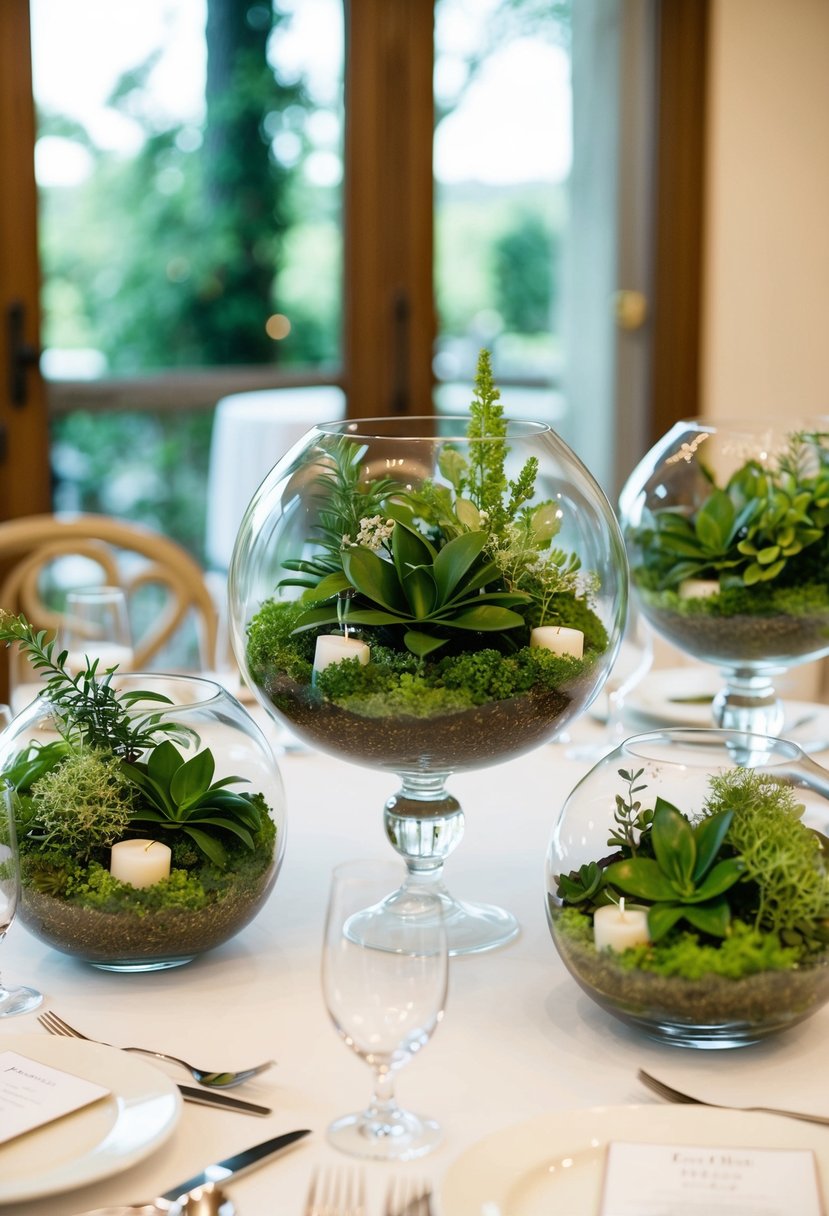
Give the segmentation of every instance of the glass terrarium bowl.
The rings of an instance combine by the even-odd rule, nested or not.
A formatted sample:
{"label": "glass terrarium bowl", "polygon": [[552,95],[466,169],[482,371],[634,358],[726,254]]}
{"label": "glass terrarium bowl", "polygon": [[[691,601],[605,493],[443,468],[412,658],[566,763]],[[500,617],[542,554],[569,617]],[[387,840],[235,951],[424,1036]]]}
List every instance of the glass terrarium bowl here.
{"label": "glass terrarium bowl", "polygon": [[[757,917],[755,872],[763,868],[769,922],[787,918],[780,905],[794,906],[785,871],[796,852],[799,866],[805,853],[810,877],[801,883],[819,917],[829,911],[829,891],[822,833],[829,817],[829,774],[789,741],[714,729],[672,728],[631,737],[604,758],[572,789],[554,826],[545,863],[545,898],[549,927],[560,957],[583,990],[603,1009],[654,1038],[683,1047],[728,1048],[751,1044],[810,1017],[829,999],[829,950],[818,941],[791,969],[772,969],[768,962],[785,938],[792,947],[804,932],[770,924],[754,942],[753,971],[742,975],[734,960],[750,941],[743,926],[754,927]],[[711,935],[680,919],[656,945],[648,943],[652,902],[628,894],[621,922],[617,890],[599,915],[615,922],[607,929],[596,928],[595,869],[581,869],[597,862],[608,877],[620,852],[618,840],[620,802],[652,811],[659,797],[697,823],[720,775],[738,784],[730,796],[730,806],[747,808],[752,799],[743,783],[752,782],[756,818],[738,810],[723,852],[735,855],[734,840],[754,868],[724,893],[733,909],[726,937]],[[801,819],[789,810],[769,810],[777,797],[803,808]],[[564,875],[589,893],[583,899],[561,881]],[[757,799],[755,776],[772,795],[761,803]],[[718,955],[718,961],[695,950],[700,943]],[[606,946],[606,934],[616,935],[615,945]],[[694,855],[698,862],[704,851],[701,842]],[[623,951],[628,941],[635,953]],[[708,804],[711,813],[721,804]]]}
{"label": "glass terrarium bowl", "polygon": [[656,631],[681,650],[720,668],[725,683],[714,699],[712,725],[775,735],[783,730],[784,712],[773,679],[791,667],[829,654],[829,419],[775,427],[687,420],[678,422],[646,455],[628,479],[620,497],[620,518],[628,552],[632,587],[643,612]]}
{"label": "glass terrarium bowl", "polygon": [[[514,915],[494,905],[459,903],[442,884],[442,864],[462,838],[464,812],[444,786],[449,773],[499,763],[553,739],[599,692],[615,655],[626,608],[627,572],[621,533],[606,498],[586,468],[548,426],[510,421],[503,439],[468,438],[469,418],[407,418],[324,424],[312,429],[269,474],[251,502],[239,530],[229,573],[230,614],[235,652],[247,679],[265,709],[311,746],[356,764],[378,767],[400,776],[401,787],[385,806],[385,832],[408,866],[408,881],[388,902],[389,915],[418,913],[418,890],[441,890],[452,954],[480,951],[508,942],[519,930]],[[534,482],[515,522],[496,536],[493,501],[476,493],[476,478],[503,458],[505,477],[513,482],[536,463]],[[560,588],[545,606],[554,646],[583,633],[583,658],[559,657],[530,645],[529,595],[508,596],[505,589],[530,588],[534,579]],[[320,670],[320,647],[342,647],[357,660]],[[518,552],[530,533],[535,537],[535,554]]]}
{"label": "glass terrarium bowl", "polygon": [[[250,922],[266,902],[277,878],[285,848],[285,800],[281,776],[267,741],[247,710],[219,685],[205,678],[180,675],[136,673],[116,676],[114,686],[123,692],[144,691],[165,696],[171,704],[136,700],[130,715],[152,716],[162,729],[158,739],[171,738],[186,762],[209,751],[216,767],[212,774],[203,769],[200,778],[212,785],[230,777],[228,789],[262,795],[269,820],[255,837],[255,849],[238,849],[232,832],[213,832],[223,845],[224,865],[211,865],[189,836],[181,854],[182,829],[163,822],[145,823],[125,835],[167,844],[173,849],[171,879],[177,891],[171,899],[159,896],[159,887],[86,900],[83,887],[94,892],[108,882],[107,869],[112,863],[108,849],[95,854],[96,865],[73,871],[68,882],[49,855],[48,842],[40,843],[26,831],[26,790],[18,794],[18,817],[21,852],[21,896],[18,917],[35,936],[57,950],[110,971],[147,971],[178,966],[229,940]],[[0,735],[0,772],[9,773],[23,752],[33,746],[36,750],[59,739],[53,707],[43,693],[24,709]],[[206,827],[197,815],[192,824],[197,834]],[[204,813],[215,821],[222,813],[215,810]]]}

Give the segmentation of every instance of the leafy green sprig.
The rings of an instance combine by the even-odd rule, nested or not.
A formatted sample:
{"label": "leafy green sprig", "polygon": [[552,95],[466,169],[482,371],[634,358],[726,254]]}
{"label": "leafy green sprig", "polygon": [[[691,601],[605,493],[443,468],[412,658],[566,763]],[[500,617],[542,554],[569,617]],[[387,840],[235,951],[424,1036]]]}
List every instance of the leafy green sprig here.
{"label": "leafy green sprig", "polygon": [[54,707],[62,736],[74,745],[88,745],[111,751],[116,755],[128,758],[134,757],[155,744],[159,735],[165,733],[181,734],[181,727],[171,723],[164,723],[153,713],[134,715],[128,711],[137,703],[172,704],[167,696],[144,690],[116,690],[112,682],[118,666],[111,667],[99,675],[99,660],[87,660],[85,669],[74,677],[64,669],[68,651],[55,654],[56,639],[48,640],[47,630],[36,631],[23,615],[15,617],[0,609],[0,640],[10,645],[18,643],[27,655],[32,667],[46,674],[43,694]]}

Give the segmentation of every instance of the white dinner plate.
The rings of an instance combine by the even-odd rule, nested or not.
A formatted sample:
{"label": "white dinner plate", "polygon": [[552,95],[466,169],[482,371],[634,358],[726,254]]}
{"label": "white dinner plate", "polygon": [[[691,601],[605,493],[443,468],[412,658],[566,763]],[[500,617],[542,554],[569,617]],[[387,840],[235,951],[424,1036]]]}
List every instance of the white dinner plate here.
{"label": "white dinner plate", "polygon": [[607,1144],[614,1140],[643,1143],[692,1144],[698,1146],[811,1149],[816,1155],[825,1200],[829,1195],[829,1135],[826,1128],[776,1116],[695,1106],[645,1105],[574,1110],[551,1113],[492,1134],[468,1149],[449,1167],[439,1192],[441,1216],[572,1216],[598,1216]]}
{"label": "white dinner plate", "polygon": [[38,1034],[12,1035],[0,1035],[0,1049],[14,1052],[105,1086],[110,1092],[110,1096],[86,1108],[74,1112],[0,1146],[0,1205],[64,1192],[99,1180],[126,1169],[148,1155],[171,1135],[180,1117],[182,1104],[177,1085],[160,1070],[113,1048],[86,1041]]}
{"label": "white dinner plate", "polygon": [[[713,727],[711,700],[723,685],[717,670],[687,666],[654,670],[625,698],[625,713],[630,724],[638,729],[650,729],[664,726]],[[785,717],[781,735],[797,742],[807,742],[826,730],[829,720],[826,708],[815,703],[786,699],[784,703]]]}

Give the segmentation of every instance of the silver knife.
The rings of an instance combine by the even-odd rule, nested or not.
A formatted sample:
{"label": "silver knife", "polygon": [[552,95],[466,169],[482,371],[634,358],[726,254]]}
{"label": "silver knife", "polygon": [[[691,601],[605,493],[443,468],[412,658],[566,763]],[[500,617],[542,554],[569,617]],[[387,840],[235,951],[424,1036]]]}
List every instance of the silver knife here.
{"label": "silver knife", "polygon": [[246,1101],[222,1092],[202,1089],[197,1087],[180,1084],[178,1088],[184,1100],[192,1103],[255,1115],[265,1116],[272,1113],[271,1108]]}
{"label": "silver knife", "polygon": [[159,1198],[174,1201],[187,1192],[209,1183],[219,1183],[231,1177],[237,1177],[247,1172],[255,1165],[263,1162],[270,1157],[310,1134],[310,1129],[302,1129],[282,1134],[245,1150],[222,1161],[209,1165],[201,1172],[162,1194]]}

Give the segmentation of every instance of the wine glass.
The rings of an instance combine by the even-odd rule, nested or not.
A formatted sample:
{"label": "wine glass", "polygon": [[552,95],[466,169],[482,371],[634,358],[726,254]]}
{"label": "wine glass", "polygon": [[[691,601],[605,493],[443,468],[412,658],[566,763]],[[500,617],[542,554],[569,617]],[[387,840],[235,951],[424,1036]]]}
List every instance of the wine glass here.
{"label": "wine glass", "polygon": [[333,870],[325,928],[322,967],[322,987],[327,1010],[342,1040],[373,1069],[375,1080],[372,1097],[366,1109],[340,1117],[328,1127],[328,1140],[337,1148],[352,1155],[388,1160],[407,1160],[429,1152],[440,1141],[441,1129],[433,1119],[422,1117],[400,1107],[394,1097],[394,1074],[426,1045],[443,1015],[448,979],[448,947],[438,896],[431,896],[432,908],[412,900],[407,910],[398,902],[393,926],[384,899],[401,881],[401,868],[391,862],[354,861],[341,864]]}
{"label": "wine glass", "polygon": [[620,745],[626,736],[625,708],[627,697],[648,673],[653,663],[654,656],[652,631],[646,619],[634,604],[630,602],[626,626],[616,658],[603,688],[603,694],[606,700],[607,710],[601,739],[595,742],[568,748],[567,753],[568,758],[596,761]]}
{"label": "wine glass", "polygon": [[[4,937],[14,918],[20,893],[19,857],[18,853],[12,788],[4,781],[0,781],[0,941]],[[30,987],[21,986],[8,988],[0,981],[0,1018],[28,1012],[39,1006],[43,998],[40,992]],[[5,707],[0,707],[0,714],[4,713]]]}
{"label": "wine glass", "polygon": [[67,651],[66,669],[75,675],[85,669],[87,660],[98,660],[101,673],[116,665],[121,672],[132,671],[134,663],[134,652],[126,598],[123,590],[118,587],[105,585],[74,590],[67,593],[65,611],[59,632],[59,649]]}

